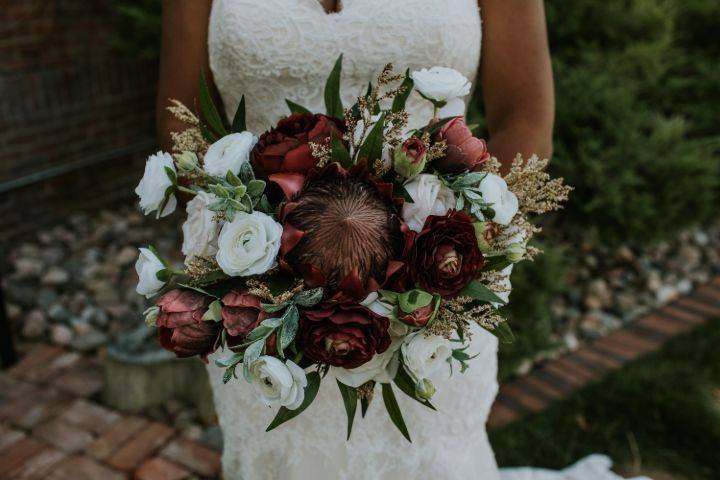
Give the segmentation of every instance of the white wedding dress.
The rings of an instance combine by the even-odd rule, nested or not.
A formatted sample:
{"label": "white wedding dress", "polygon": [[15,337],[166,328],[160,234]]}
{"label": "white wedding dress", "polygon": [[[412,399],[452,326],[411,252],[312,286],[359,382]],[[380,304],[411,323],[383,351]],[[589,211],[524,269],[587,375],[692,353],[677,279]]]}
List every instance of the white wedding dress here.
{"label": "white wedding dress", "polygon": [[[604,457],[590,457],[565,472],[558,473],[529,469],[499,472],[484,427],[497,390],[497,342],[494,336],[478,328],[472,340],[471,351],[478,354],[467,373],[433,379],[438,390],[433,401],[439,412],[429,410],[395,390],[414,443],[408,443],[390,422],[378,390],[364,420],[358,413],[350,442],[345,442],[346,414],[334,379],[326,377],[313,404],[299,416],[271,432],[264,432],[276,412],[261,405],[243,379],[222,384],[222,370],[210,362],[209,369],[219,419],[224,435],[223,471],[225,480],[306,480],[371,479],[394,480],[414,479],[549,480],[596,480],[615,479]],[[480,57],[481,21],[476,0],[344,0],[341,13],[326,14],[318,0],[214,0],[210,22],[209,47],[211,70],[227,110],[233,114],[242,94],[246,97],[248,128],[258,135],[289,113],[284,100],[289,99],[314,111],[324,112],[323,89],[328,74],[340,52],[344,54],[342,86],[344,105],[351,104],[387,62],[394,62],[397,71],[441,65],[453,67],[474,81]],[[432,113],[429,103],[413,95],[406,106],[416,127],[428,120]]]}

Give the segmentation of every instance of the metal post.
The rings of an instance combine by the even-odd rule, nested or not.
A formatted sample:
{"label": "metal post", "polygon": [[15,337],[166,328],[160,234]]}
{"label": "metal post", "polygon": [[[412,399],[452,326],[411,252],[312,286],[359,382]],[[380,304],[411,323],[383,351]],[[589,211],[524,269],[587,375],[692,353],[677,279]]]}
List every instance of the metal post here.
{"label": "metal post", "polygon": [[16,360],[16,353],[14,348],[10,326],[6,311],[2,285],[2,273],[0,270],[0,367],[6,368],[14,364]]}

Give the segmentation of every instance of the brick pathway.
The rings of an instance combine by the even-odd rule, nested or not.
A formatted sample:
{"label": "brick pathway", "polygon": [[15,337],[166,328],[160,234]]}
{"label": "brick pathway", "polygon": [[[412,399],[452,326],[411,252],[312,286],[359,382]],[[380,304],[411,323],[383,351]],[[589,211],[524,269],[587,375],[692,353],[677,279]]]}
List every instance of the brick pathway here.
{"label": "brick pathway", "polygon": [[659,309],[654,311],[607,335],[594,341],[581,345],[579,349],[547,362],[527,375],[502,385],[488,421],[489,428],[503,427],[527,414],[543,410],[554,401],[565,397],[588,384],[601,379],[604,375],[628,362],[658,349],[670,338],[705,323],[712,318],[720,318],[720,275],[707,284]]}
{"label": "brick pathway", "polygon": [[[95,480],[175,480],[219,477],[220,453],[192,440],[183,437],[171,427],[145,418],[112,411],[92,401],[102,388],[103,377],[101,367],[96,360],[52,346],[41,345],[26,354],[20,362],[6,372],[0,372],[0,479]],[[605,374],[640,356],[658,349],[671,337],[703,324],[713,317],[720,317],[720,276],[712,282],[602,338],[582,346],[578,350],[546,363],[526,376],[502,386],[489,420],[490,428],[502,427],[528,413],[539,411],[591,382],[601,379]]]}
{"label": "brick pathway", "polygon": [[205,478],[217,478],[220,469],[219,452],[183,437],[171,427],[142,417],[122,414],[108,409],[90,400],[100,392],[103,380],[101,367],[95,360],[55,347],[42,345],[35,348],[23,357],[21,361],[6,372],[0,372],[0,479],[93,480],[175,480]]}

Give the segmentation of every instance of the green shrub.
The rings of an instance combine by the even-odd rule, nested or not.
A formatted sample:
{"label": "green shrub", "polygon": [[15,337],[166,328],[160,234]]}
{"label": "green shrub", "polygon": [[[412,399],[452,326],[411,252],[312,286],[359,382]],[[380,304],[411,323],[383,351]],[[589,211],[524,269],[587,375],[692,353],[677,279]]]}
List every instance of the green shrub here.
{"label": "green shrub", "polygon": [[113,3],[112,8],[114,12],[115,28],[114,34],[110,38],[111,45],[119,52],[129,57],[144,59],[154,59],[159,56],[161,32],[161,19],[162,9],[160,0],[118,0]]}

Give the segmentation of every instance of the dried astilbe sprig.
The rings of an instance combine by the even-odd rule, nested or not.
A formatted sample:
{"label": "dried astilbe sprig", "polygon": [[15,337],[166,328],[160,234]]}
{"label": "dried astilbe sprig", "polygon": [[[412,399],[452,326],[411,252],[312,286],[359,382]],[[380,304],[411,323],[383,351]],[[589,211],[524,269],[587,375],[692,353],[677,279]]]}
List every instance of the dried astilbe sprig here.
{"label": "dried astilbe sprig", "polygon": [[[501,252],[507,249],[512,243],[517,243],[519,238],[526,246],[532,238],[538,233],[542,231],[541,228],[533,224],[523,215],[516,215],[512,220],[511,224],[503,227],[499,227],[498,233],[491,243],[491,248],[496,251]],[[539,253],[541,253],[539,249],[528,246],[526,258],[531,259]]]}
{"label": "dried astilbe sprig", "polygon": [[434,142],[436,143],[431,143],[430,138],[430,134],[426,132],[423,135],[422,140],[426,146],[429,145],[426,154],[426,158],[428,163],[435,159],[440,158],[445,156],[447,148],[447,145],[445,140]]}
{"label": "dried astilbe sprig", "polygon": [[316,159],[316,165],[321,168],[329,163],[331,159],[331,146],[327,143],[321,143],[309,142],[309,146],[311,151],[311,155]]}
{"label": "dried astilbe sprig", "polygon": [[167,107],[167,110],[171,112],[175,118],[191,126],[200,126],[200,121],[198,117],[186,106],[178,100],[174,99],[169,99],[171,105]]}
{"label": "dried astilbe sprig", "polygon": [[365,383],[357,388],[357,394],[360,399],[365,399],[369,403],[373,399],[376,382],[372,380]]}
{"label": "dried astilbe sprig", "polygon": [[170,99],[171,105],[166,108],[176,119],[188,125],[190,128],[177,132],[171,132],[171,139],[173,143],[173,152],[179,153],[185,151],[195,152],[200,157],[206,152],[209,145],[204,138],[200,129],[200,120],[190,109],[181,102],[174,99]]}
{"label": "dried astilbe sprig", "polygon": [[519,154],[513,162],[509,173],[504,177],[509,189],[518,197],[521,214],[541,214],[561,208],[561,204],[567,200],[572,187],[563,184],[563,178],[552,179],[549,174],[545,171],[549,162],[547,159],[541,160],[535,154],[525,162]]}
{"label": "dried astilbe sprig", "polygon": [[188,284],[192,286],[201,286],[216,282],[217,279],[211,277],[214,275],[221,271],[221,270],[215,258],[208,256],[194,256],[187,260],[184,273],[189,277]]}
{"label": "dried astilbe sprig", "polygon": [[284,303],[292,299],[295,294],[301,292],[304,288],[304,282],[300,279],[297,280],[290,289],[278,295],[273,294],[268,284],[259,279],[251,279],[246,281],[246,286],[248,289],[248,293],[256,296],[265,301],[265,303],[276,305]]}

